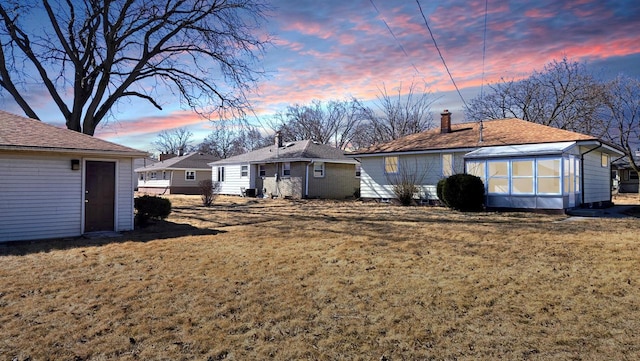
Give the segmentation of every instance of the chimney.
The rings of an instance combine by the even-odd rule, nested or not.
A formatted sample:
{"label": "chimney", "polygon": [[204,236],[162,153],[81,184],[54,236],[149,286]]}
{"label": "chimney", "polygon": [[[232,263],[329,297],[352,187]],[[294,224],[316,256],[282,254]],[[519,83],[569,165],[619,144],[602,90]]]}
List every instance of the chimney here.
{"label": "chimney", "polygon": [[179,147],[178,152],[178,156],[183,156],[184,154],[184,147]]}
{"label": "chimney", "polygon": [[162,161],[176,157],[176,155],[171,153],[161,153],[159,159],[161,161]]}
{"label": "chimney", "polygon": [[448,133],[452,132],[451,131],[451,114],[446,108],[441,114],[441,134]]}
{"label": "chimney", "polygon": [[279,148],[283,146],[282,138],[281,136],[281,132],[279,131],[278,130],[275,134],[275,146]]}

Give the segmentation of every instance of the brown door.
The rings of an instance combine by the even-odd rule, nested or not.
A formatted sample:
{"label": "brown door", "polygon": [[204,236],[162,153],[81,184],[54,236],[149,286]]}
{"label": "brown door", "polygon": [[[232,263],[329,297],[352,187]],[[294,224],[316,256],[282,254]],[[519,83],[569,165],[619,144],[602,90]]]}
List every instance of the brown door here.
{"label": "brown door", "polygon": [[85,232],[106,231],[114,231],[115,198],[115,162],[93,161],[87,161],[85,171]]}

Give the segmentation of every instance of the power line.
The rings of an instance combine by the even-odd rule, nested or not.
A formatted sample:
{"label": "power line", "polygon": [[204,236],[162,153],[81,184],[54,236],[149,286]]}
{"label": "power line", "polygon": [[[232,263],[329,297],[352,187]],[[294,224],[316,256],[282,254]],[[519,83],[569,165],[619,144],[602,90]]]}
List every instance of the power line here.
{"label": "power line", "polygon": [[[394,33],[391,28],[388,24],[375,4],[373,0],[370,0],[370,2],[376,11],[382,21],[404,54],[407,58],[410,58],[408,54],[399,40]],[[413,62],[411,64],[415,71],[419,74],[421,74],[421,73],[417,68]]]}
{"label": "power line", "polygon": [[483,99],[483,89],[485,78],[485,69],[486,47],[486,40],[487,28],[488,6],[488,0],[485,0],[485,13],[484,20],[483,41],[482,62],[482,75],[481,84],[480,95],[480,99]]}
{"label": "power line", "polygon": [[425,15],[420,4],[419,0],[416,0],[421,14],[424,20],[426,26],[432,39],[436,49],[451,80],[456,90],[465,106],[466,107],[467,105],[450,71],[440,50],[438,46],[435,38],[432,31],[429,26]]}

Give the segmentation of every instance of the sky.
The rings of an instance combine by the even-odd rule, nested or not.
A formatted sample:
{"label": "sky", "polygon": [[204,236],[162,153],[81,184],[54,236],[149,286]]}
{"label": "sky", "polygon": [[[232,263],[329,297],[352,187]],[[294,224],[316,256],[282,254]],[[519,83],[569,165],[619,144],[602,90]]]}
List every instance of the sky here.
{"label": "sky", "polygon": [[[444,108],[453,112],[453,122],[464,121],[463,105],[479,95],[486,86],[503,78],[516,79],[525,77],[554,60],[567,59],[583,63],[598,76],[609,78],[621,73],[640,78],[640,0],[567,0],[507,1],[485,0],[271,0],[272,8],[264,26],[273,39],[259,64],[266,73],[249,99],[256,113],[251,122],[258,125],[288,105],[309,103],[313,100],[341,100],[353,97],[366,101],[375,99],[383,86],[388,90],[407,89],[410,83],[426,84],[436,100],[432,106],[434,120]],[[115,120],[98,127],[95,136],[144,151],[153,151],[151,143],[160,131],[186,127],[194,134],[194,144],[200,143],[211,130],[211,123],[180,105],[176,98],[166,98],[161,111],[146,103],[126,103],[115,108]],[[42,96],[35,109],[45,110],[44,121],[56,124],[64,123],[49,99]],[[0,109],[24,114],[5,93],[0,93]],[[434,46],[427,24],[439,47]],[[487,10],[485,38],[485,5]],[[460,92],[456,91],[451,76]],[[442,57],[451,75],[447,72]]]}

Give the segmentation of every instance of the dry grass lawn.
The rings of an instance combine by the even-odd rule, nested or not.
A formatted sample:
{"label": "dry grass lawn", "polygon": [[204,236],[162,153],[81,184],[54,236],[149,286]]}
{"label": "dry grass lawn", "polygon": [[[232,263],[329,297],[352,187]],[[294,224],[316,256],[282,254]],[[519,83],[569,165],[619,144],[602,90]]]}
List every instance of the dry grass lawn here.
{"label": "dry grass lawn", "polygon": [[200,207],[198,197],[171,197],[175,210],[166,221],[115,238],[63,240],[0,246],[0,360],[468,360],[491,359],[526,360],[640,360],[640,220],[636,218],[567,221],[565,216],[524,213],[488,213],[464,214],[440,208],[391,206],[383,204],[353,202],[266,200],[220,197],[212,208]]}

